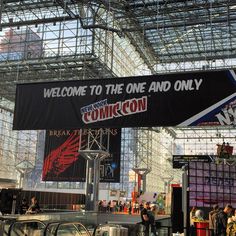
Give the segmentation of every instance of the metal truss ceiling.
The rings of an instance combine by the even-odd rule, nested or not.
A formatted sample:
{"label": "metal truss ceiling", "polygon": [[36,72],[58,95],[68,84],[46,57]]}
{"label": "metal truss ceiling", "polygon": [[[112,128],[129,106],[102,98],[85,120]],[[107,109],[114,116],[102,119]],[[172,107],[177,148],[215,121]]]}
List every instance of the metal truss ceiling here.
{"label": "metal truss ceiling", "polygon": [[[90,1],[67,0],[69,1],[57,0],[51,1],[43,0],[39,1],[33,0],[28,0],[22,1],[16,0],[2,1],[2,15],[7,17],[3,18],[1,23],[3,27],[9,27],[25,25],[33,25],[41,23],[50,23],[66,20],[80,19],[84,28],[102,28],[106,30],[114,31],[120,34],[127,34],[131,37],[136,38],[134,35],[142,37],[142,42],[135,42],[139,48],[144,46],[146,51],[154,54],[150,56],[154,61],[150,62],[153,64],[160,62],[179,62],[197,60],[211,60],[234,57],[236,48],[235,44],[236,12],[236,2],[227,0],[188,0],[190,1],[182,0],[146,0],[114,1],[110,0]],[[93,24],[98,8],[103,8],[110,12],[114,12],[115,19],[119,22],[119,26],[113,27],[107,22],[104,24]],[[94,13],[93,17],[86,17],[84,9],[91,9]]]}
{"label": "metal truss ceiling", "polygon": [[[236,43],[235,31],[236,25],[236,1],[220,0],[215,1],[213,0],[184,1],[178,0],[173,1],[171,0],[166,1],[156,0],[141,0],[139,1],[128,1],[126,8],[129,13],[126,15],[131,15],[138,23],[142,31],[144,38],[152,48],[155,53],[156,61],[152,63],[167,63],[206,60],[212,60],[235,57]],[[124,28],[129,31],[136,31],[135,26],[126,28],[124,24]]]}

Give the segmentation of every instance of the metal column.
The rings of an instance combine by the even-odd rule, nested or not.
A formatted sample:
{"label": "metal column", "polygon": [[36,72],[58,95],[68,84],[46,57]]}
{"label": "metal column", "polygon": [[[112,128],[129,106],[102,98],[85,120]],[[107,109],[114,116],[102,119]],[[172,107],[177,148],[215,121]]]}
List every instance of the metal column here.
{"label": "metal column", "polygon": [[[86,183],[86,188],[85,192],[86,196],[86,206],[86,210],[90,210],[97,211],[98,209],[98,198],[99,192],[100,172],[100,161],[110,156],[111,155],[107,152],[102,150],[79,150],[80,154],[87,160]],[[91,187],[93,182],[93,191],[91,191],[92,187]],[[93,173],[93,181],[92,178],[92,171]]]}
{"label": "metal column", "polygon": [[151,169],[147,168],[133,168],[132,170],[137,174],[141,176],[142,178],[143,184],[142,189],[144,193],[146,190],[146,178],[147,174],[151,172]]}
{"label": "metal column", "polygon": [[4,1],[2,0],[0,0],[0,31],[2,31],[2,12],[4,8]]}
{"label": "metal column", "polygon": [[[96,129],[94,130],[90,129],[86,131],[86,137],[87,141],[85,145],[80,145],[80,150],[77,151],[87,160],[86,179],[86,186],[85,190],[86,200],[86,210],[98,211],[99,190],[100,174],[100,161],[110,156],[109,150],[110,140],[110,129]],[[80,142],[82,143],[83,130],[80,130],[81,137]]]}
{"label": "metal column", "polygon": [[92,178],[92,160],[87,159],[86,172],[86,178],[85,195],[86,196],[85,203],[85,209],[90,210],[92,210],[92,181],[93,183]]}

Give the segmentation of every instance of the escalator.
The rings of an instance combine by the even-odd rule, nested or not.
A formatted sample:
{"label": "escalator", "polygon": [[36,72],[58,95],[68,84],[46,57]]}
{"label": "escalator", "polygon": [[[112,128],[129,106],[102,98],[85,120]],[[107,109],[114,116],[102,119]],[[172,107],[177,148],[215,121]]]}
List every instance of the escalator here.
{"label": "escalator", "polygon": [[3,236],[115,236],[128,236],[128,228],[124,227],[120,225],[112,224],[103,224],[96,227],[92,224],[91,226],[87,225],[86,226],[77,221],[68,222],[58,221],[43,222],[39,220],[34,219],[30,220],[17,220],[10,223],[8,227]]}
{"label": "escalator", "polygon": [[91,236],[93,232],[89,232],[89,231],[85,226],[80,223],[76,222],[51,222],[45,227],[43,236]]}
{"label": "escalator", "polygon": [[26,220],[24,221],[16,221],[11,223],[9,227],[7,235],[10,236],[42,236],[44,232],[46,225],[44,222],[37,220]]}
{"label": "escalator", "polygon": [[92,236],[93,232],[93,229],[91,233],[87,230],[85,226],[78,222],[51,222],[47,224],[41,221],[37,220],[28,220],[26,221],[16,221],[11,224],[8,231],[7,236]]}

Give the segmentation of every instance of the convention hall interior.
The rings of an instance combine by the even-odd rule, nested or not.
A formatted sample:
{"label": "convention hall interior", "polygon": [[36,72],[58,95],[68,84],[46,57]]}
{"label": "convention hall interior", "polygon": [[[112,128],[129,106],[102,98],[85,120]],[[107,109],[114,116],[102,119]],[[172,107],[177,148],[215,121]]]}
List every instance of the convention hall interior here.
{"label": "convention hall interior", "polygon": [[[222,113],[221,122],[214,125],[169,125],[120,127],[119,163],[107,162],[101,167],[96,167],[100,175],[119,166],[119,173],[111,180],[105,180],[88,186],[86,177],[79,181],[74,178],[61,179],[42,177],[49,147],[48,140],[51,132],[47,129],[13,129],[13,120],[15,116],[16,90],[17,86],[54,82],[81,81],[86,85],[86,80],[99,80],[114,81],[120,77],[128,80],[133,78],[155,76],[175,76],[210,73],[218,80],[217,75],[218,71],[230,71],[233,75],[236,64],[236,1],[224,0],[80,0],[0,0],[0,185],[2,202],[7,201],[3,191],[12,190],[18,196],[27,196],[27,201],[38,192],[48,194],[38,197],[41,208],[51,210],[60,208],[72,212],[86,212],[86,199],[90,197],[94,200],[95,196],[89,196],[89,187],[98,192],[96,200],[106,204],[110,201],[118,202],[149,201],[157,205],[160,215],[171,216],[173,188],[183,188],[186,166],[189,162],[202,161],[199,165],[212,164],[226,165],[228,169],[233,168],[236,176],[235,164],[236,136],[236,99],[234,86],[234,97],[231,101],[232,116],[227,118],[225,109]],[[73,202],[72,196],[69,203],[58,203],[55,196],[63,192],[69,196],[80,194],[79,204]],[[189,209],[195,204],[200,207],[212,208],[212,204],[208,202],[200,203],[193,199],[187,203]],[[218,150],[225,142],[229,147],[229,156],[221,158]],[[5,215],[14,213],[19,203],[12,195],[10,210]],[[90,143],[98,142],[89,126],[86,135],[93,137]],[[161,230],[158,235],[172,235],[169,228]],[[106,143],[113,130],[105,128]],[[173,118],[182,112],[174,109]],[[214,85],[210,85],[209,94],[214,92]],[[12,235],[24,235],[18,233],[16,226]],[[93,204],[89,210],[100,210]],[[83,150],[81,154],[90,158],[89,154]],[[58,138],[61,133],[55,131],[54,136]],[[29,112],[27,108],[18,114]],[[123,217],[116,221],[126,222]],[[225,197],[224,204],[231,199]],[[198,103],[205,103],[201,97]],[[136,219],[141,218],[136,211]],[[187,200],[182,196],[179,201]],[[119,215],[126,218],[125,213]],[[62,109],[61,113],[68,112]],[[98,143],[98,149],[102,147]],[[230,204],[236,204],[233,200]],[[184,164],[179,163],[184,160]]]}

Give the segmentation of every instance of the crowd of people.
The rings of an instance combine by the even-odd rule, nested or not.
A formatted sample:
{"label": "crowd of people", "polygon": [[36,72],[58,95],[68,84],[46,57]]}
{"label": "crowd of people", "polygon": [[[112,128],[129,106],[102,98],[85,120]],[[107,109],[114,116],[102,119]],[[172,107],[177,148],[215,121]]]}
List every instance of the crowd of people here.
{"label": "crowd of people", "polygon": [[[108,201],[109,202],[103,201],[99,201],[98,208],[100,212],[114,213],[117,212],[132,214],[140,214],[142,223],[144,230],[145,236],[151,235],[156,236],[155,216],[158,209],[156,205],[149,202],[141,203],[136,202]],[[222,210],[218,205],[214,205],[212,210],[209,213],[209,229],[211,232],[211,236],[236,236],[236,210],[231,205],[227,204]],[[35,214],[41,212],[40,207],[36,197],[32,197],[29,205],[26,200],[27,199],[23,199],[19,209],[19,214]],[[204,220],[204,214],[202,210],[193,207],[190,213],[190,223],[194,228],[194,222]],[[194,232],[189,234],[194,235]]]}
{"label": "crowd of people", "polygon": [[116,212],[120,212],[132,214],[132,213],[139,214],[140,210],[141,209],[143,208],[143,204],[141,203],[140,205],[138,202],[134,202],[132,203],[131,201],[125,202],[119,201],[112,201],[100,200],[98,204],[98,210],[101,212],[112,212],[112,213]]}
{"label": "crowd of people", "polygon": [[98,204],[98,208],[99,212],[116,213],[116,212],[132,214],[140,214],[140,213],[144,207],[144,205],[141,201],[141,203],[128,201],[129,202],[116,201],[112,201],[101,200]]}
{"label": "crowd of people", "polygon": [[[236,234],[236,210],[235,208],[234,210],[232,206],[228,204],[222,209],[216,204],[217,205],[214,205],[212,210],[209,213],[209,218],[208,216],[209,222],[209,229],[211,232],[211,236],[235,236]],[[197,220],[204,220],[203,211],[199,210],[195,207],[191,210],[190,215],[190,223],[194,226],[193,222]]]}
{"label": "crowd of people", "polygon": [[229,236],[233,235],[235,236],[236,234],[236,232],[232,226],[235,226],[231,223],[236,223],[236,211],[230,204],[226,205],[224,209],[220,209],[218,205],[216,205],[214,206],[212,211],[209,214],[209,228],[213,231],[213,235],[216,236],[222,236],[229,235]]}
{"label": "crowd of people", "polygon": [[40,212],[41,211],[40,208],[37,198],[34,195],[31,199],[31,201],[29,205],[27,201],[25,198],[23,198],[21,203],[19,207],[19,214],[35,214]]}
{"label": "crowd of people", "polygon": [[148,236],[152,235],[155,236],[157,235],[156,231],[155,220],[155,216],[158,210],[156,205],[149,202],[142,203],[134,202],[128,201],[130,202],[124,202],[110,201],[106,202],[105,200],[103,201],[99,201],[98,208],[100,212],[113,213],[117,212],[124,213],[140,215],[141,216],[142,226],[144,226],[143,232],[144,231],[144,236]]}

